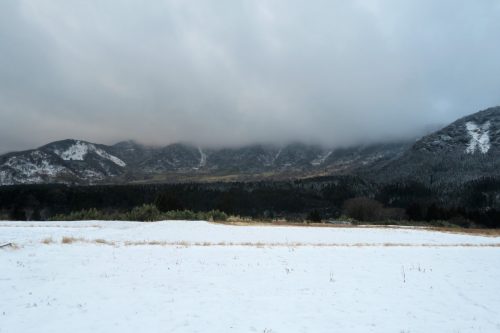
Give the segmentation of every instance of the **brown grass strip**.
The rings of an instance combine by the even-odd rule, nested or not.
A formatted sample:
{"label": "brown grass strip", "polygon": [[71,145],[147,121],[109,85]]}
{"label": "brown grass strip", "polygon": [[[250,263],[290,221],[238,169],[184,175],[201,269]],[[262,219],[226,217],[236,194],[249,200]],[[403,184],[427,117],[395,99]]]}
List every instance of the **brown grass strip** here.
{"label": "brown grass strip", "polygon": [[450,227],[439,227],[415,225],[414,226],[408,225],[360,224],[361,225],[351,224],[313,223],[278,221],[259,221],[237,220],[231,221],[222,221],[208,222],[210,223],[234,226],[264,226],[271,227],[275,226],[292,227],[315,227],[341,229],[350,229],[355,228],[370,229],[372,228],[377,229],[418,230],[462,234],[486,236],[493,237],[500,237],[500,229],[472,228]]}
{"label": "brown grass strip", "polygon": [[[115,246],[153,246],[176,247],[186,248],[189,247],[243,247],[266,248],[273,248],[286,247],[290,248],[305,247],[328,247],[347,248],[380,247],[435,247],[433,248],[464,247],[491,248],[500,247],[500,243],[484,243],[480,244],[466,243],[434,244],[430,243],[415,244],[409,243],[354,243],[350,244],[336,243],[311,243],[291,242],[285,243],[239,242],[195,242],[191,243],[186,241],[171,242],[155,240],[149,241],[144,240],[138,241],[124,241],[123,243],[101,239],[95,239],[91,240],[87,239],[70,237],[63,237],[60,243],[65,244],[82,243]],[[41,240],[45,244],[53,244],[51,241]]]}

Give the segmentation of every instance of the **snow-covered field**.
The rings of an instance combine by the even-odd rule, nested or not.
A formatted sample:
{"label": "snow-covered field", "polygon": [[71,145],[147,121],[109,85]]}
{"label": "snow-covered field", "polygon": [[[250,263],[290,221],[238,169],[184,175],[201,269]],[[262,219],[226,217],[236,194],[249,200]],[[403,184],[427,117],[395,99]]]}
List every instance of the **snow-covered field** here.
{"label": "snow-covered field", "polygon": [[[0,243],[14,242],[19,248],[7,247],[0,249],[0,332],[328,332],[500,332],[500,238],[432,232],[423,230],[358,228],[251,227],[219,225],[202,222],[170,221],[150,223],[89,221],[83,222],[0,222]],[[61,244],[62,237],[70,237],[70,244]]]}

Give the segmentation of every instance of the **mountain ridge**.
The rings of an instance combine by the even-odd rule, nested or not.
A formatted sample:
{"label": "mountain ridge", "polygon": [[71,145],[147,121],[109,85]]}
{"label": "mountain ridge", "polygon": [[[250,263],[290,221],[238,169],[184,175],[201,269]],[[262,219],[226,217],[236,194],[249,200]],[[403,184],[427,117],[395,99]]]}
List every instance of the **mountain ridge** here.
{"label": "mountain ridge", "polygon": [[81,140],[69,139],[52,142],[34,149],[0,155],[0,185],[52,183],[83,184],[157,183],[161,182],[257,180],[299,178],[345,174],[353,174],[380,182],[415,180],[431,184],[463,181],[486,176],[500,176],[500,107],[493,107],[461,118],[438,130],[417,140],[354,146],[346,148],[329,148],[317,145],[297,142],[284,145],[256,144],[233,148],[204,148],[184,143],[176,143],[164,146],[147,146],[128,139],[109,146]]}
{"label": "mountain ridge", "polygon": [[49,143],[38,148],[34,149],[0,155],[0,185],[48,183],[89,184],[108,183],[194,181],[206,179],[225,179],[232,180],[298,177],[327,173],[333,170],[340,172],[357,168],[374,160],[385,158],[392,158],[402,152],[401,148],[409,143],[368,145],[349,148],[328,149],[320,146],[297,143],[282,146],[257,144],[234,148],[202,148],[182,143],[176,143],[161,147],[151,147],[132,141],[124,141],[108,146],[75,139],[67,139]]}
{"label": "mountain ridge", "polygon": [[[456,120],[443,128],[420,139],[395,161],[379,167],[375,167],[372,173],[372,178],[377,178],[382,181],[414,180],[437,186],[441,184],[463,182],[483,177],[500,177],[500,106],[483,110]],[[364,175],[368,175],[365,169]]]}

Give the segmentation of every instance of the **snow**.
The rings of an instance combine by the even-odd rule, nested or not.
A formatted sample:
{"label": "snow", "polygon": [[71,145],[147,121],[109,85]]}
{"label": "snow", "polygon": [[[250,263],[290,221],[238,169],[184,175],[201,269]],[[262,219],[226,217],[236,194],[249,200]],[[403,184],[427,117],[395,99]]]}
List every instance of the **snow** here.
{"label": "snow", "polygon": [[117,157],[113,156],[114,155],[109,154],[103,150],[95,147],[95,153],[102,157],[111,161],[117,165],[123,167],[127,166],[125,165],[127,164]]}
{"label": "snow", "polygon": [[64,151],[61,152],[57,150],[54,152],[57,154],[64,160],[72,160],[83,161],[89,150],[89,145],[85,143],[80,141],[76,141],[76,143],[72,145]]}
{"label": "snow", "polygon": [[13,181],[10,174],[6,171],[0,170],[0,185],[9,185],[13,184]]}
{"label": "snow", "polygon": [[272,162],[273,163],[278,159],[282,152],[282,148],[281,147],[275,155]]}
{"label": "snow", "polygon": [[467,132],[470,137],[469,143],[466,149],[466,153],[470,154],[474,154],[477,148],[479,148],[480,152],[484,154],[488,152],[490,148],[490,142],[489,131],[491,123],[487,121],[480,126],[473,122],[470,121],[465,124]]}
{"label": "snow", "polygon": [[500,238],[448,233],[439,233],[410,228],[339,228],[333,227],[313,228],[282,226],[252,226],[240,227],[209,223],[201,221],[168,221],[151,223],[120,221],[31,222],[11,222],[0,221],[0,240],[14,242],[21,244],[27,244],[31,241],[37,242],[49,236],[60,238],[64,236],[81,237],[91,239],[103,238],[113,242],[136,241],[150,241],[199,243],[206,242],[219,243],[223,242],[232,243],[295,244],[321,244],[350,245],[354,244],[383,245],[389,243],[420,246],[425,245],[447,245],[468,244],[479,245],[500,243]]}
{"label": "snow", "polygon": [[318,166],[324,163],[328,157],[332,154],[332,151],[330,151],[325,154],[321,155],[318,155],[317,158],[312,161],[311,160],[311,165],[316,166]]}
{"label": "snow", "polygon": [[200,156],[200,161],[198,167],[199,168],[201,168],[205,166],[206,164],[207,157],[206,155],[200,147],[198,149]]}
{"label": "snow", "polygon": [[[169,221],[154,223],[87,221],[83,222],[0,222],[0,242],[16,242],[20,249],[0,249],[0,332],[229,332],[496,332],[500,330],[500,257],[499,238],[395,228],[323,228],[255,226],[251,227],[219,225],[203,222]],[[85,241],[61,245],[60,240],[62,236],[82,237]],[[128,241],[154,241],[164,245],[126,245]],[[55,243],[45,245],[39,241],[51,236]],[[102,239],[115,245],[92,243],[94,239]],[[401,246],[383,246],[396,243]]]}
{"label": "snow", "polygon": [[48,156],[38,151],[32,151],[27,157],[21,156],[15,156],[8,159],[4,164],[16,170],[21,173],[25,177],[31,177],[37,175],[48,175],[53,176],[64,170],[64,168],[59,166],[54,166],[50,164],[47,160]]}
{"label": "snow", "polygon": [[17,183],[22,183],[26,184],[31,183],[35,183],[43,181],[43,177],[50,176],[56,176],[61,173],[65,172],[69,172],[69,170],[61,166],[52,165],[49,161],[49,157],[45,153],[38,151],[33,151],[25,155],[9,157],[1,167],[8,168],[0,172],[0,185],[5,185]]}
{"label": "snow", "polygon": [[101,157],[109,160],[119,166],[123,167],[127,164],[117,157],[112,155],[101,149],[96,147],[95,145],[84,142],[78,140],[64,151],[55,150],[54,152],[58,155],[64,160],[83,161],[86,155],[90,152],[94,152]]}

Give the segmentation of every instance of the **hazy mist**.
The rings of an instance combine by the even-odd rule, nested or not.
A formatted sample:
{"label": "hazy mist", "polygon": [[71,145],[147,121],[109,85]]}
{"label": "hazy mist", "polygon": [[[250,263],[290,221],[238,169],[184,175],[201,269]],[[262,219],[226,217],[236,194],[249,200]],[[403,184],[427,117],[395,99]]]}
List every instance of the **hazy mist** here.
{"label": "hazy mist", "polygon": [[187,141],[202,145],[236,145],[257,142],[283,143],[289,141],[311,142],[334,146],[414,137],[432,125],[448,123],[462,116],[500,103],[500,2],[496,0],[466,1],[436,0],[391,1],[361,0],[357,1],[231,0],[204,1],[116,0],[69,1],[65,0],[1,0],[0,5],[0,152],[30,148],[63,138],[77,138],[109,144],[128,139],[155,144]]}

